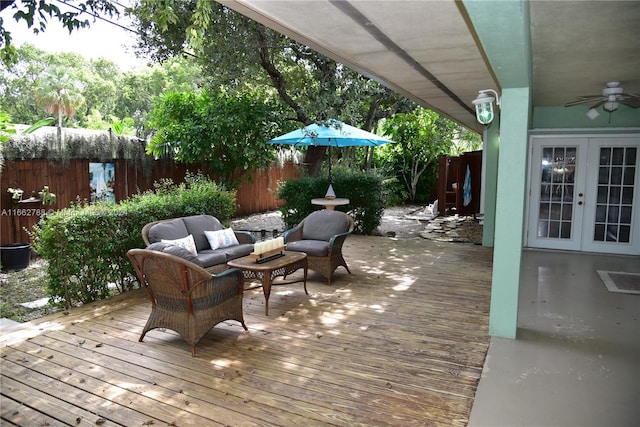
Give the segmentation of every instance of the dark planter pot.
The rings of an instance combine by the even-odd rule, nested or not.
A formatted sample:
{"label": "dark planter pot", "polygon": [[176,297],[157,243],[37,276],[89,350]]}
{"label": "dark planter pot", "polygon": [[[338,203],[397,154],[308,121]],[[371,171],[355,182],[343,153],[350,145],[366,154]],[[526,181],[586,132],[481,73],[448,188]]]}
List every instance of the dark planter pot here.
{"label": "dark planter pot", "polygon": [[0,261],[3,270],[21,270],[29,266],[31,250],[29,243],[13,243],[15,244],[0,245]]}

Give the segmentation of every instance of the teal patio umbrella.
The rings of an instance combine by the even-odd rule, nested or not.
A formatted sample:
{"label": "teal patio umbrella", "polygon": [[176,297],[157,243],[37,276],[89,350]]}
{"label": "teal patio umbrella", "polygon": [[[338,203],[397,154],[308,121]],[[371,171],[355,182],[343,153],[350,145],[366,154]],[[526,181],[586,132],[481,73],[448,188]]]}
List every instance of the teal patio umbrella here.
{"label": "teal patio umbrella", "polygon": [[268,141],[271,144],[282,144],[298,146],[324,146],[333,147],[376,146],[394,142],[389,139],[346,124],[333,118],[321,124],[314,123],[303,128],[288,133]]}
{"label": "teal patio umbrella", "polygon": [[[302,128],[288,133],[270,140],[268,144],[280,144],[298,146],[318,146],[337,147],[350,147],[377,146],[395,142],[389,139],[349,125],[334,119],[330,119],[325,122],[320,124],[314,123]],[[331,169],[331,157],[329,151],[329,183],[332,184]]]}

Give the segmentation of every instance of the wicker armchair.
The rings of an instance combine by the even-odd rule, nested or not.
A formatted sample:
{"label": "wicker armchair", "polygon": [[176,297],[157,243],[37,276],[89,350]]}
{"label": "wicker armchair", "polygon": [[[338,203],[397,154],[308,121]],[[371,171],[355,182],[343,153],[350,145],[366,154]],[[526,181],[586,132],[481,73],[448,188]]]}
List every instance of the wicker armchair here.
{"label": "wicker armchair", "polygon": [[142,287],[146,290],[152,304],[152,311],[139,339],[141,343],[147,332],[156,328],[165,328],[177,331],[192,347],[192,356],[196,356],[196,345],[215,325],[225,320],[238,320],[247,331],[243,316],[242,298],[243,294],[243,275],[239,269],[230,269],[216,275],[211,274],[201,267],[182,258],[170,254],[144,249],[130,249],[128,254]]}
{"label": "wicker armchair", "polygon": [[331,285],[332,276],[337,267],[342,266],[351,274],[342,254],[342,246],[348,235],[352,233],[354,228],[354,222],[351,216],[340,211],[324,210],[319,210],[311,213],[295,227],[286,231],[283,235],[288,250],[307,253],[308,268],[318,272],[329,280],[327,284]]}

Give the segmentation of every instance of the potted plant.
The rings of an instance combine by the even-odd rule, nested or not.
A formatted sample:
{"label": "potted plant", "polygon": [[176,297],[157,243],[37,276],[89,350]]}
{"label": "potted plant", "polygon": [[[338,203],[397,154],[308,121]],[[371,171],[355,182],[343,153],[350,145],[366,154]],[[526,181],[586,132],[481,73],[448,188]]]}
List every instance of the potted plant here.
{"label": "potted plant", "polygon": [[[31,197],[27,199],[23,199],[24,191],[19,188],[9,188],[7,192],[11,194],[11,199],[12,203],[15,208],[10,210],[13,220],[13,241],[17,240],[17,233],[18,227],[16,218],[22,216],[22,209],[31,210],[30,208],[25,208],[25,204],[31,204],[36,203],[44,205],[50,205],[55,203],[57,199],[55,194],[50,191],[49,187],[45,185],[36,197],[36,192],[33,192]],[[30,243],[12,243],[8,244],[4,244],[0,246],[0,263],[3,270],[20,270],[28,267],[30,261],[31,249]]]}

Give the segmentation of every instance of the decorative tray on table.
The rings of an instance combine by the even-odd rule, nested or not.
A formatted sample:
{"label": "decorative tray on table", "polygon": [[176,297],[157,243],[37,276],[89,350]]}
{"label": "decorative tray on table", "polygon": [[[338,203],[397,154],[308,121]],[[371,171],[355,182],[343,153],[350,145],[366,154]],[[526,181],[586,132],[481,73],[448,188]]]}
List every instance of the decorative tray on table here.
{"label": "decorative tray on table", "polygon": [[286,246],[282,238],[279,238],[261,242],[254,243],[254,251],[248,255],[252,258],[254,258],[256,263],[264,263],[281,257],[285,255],[284,252],[286,250]]}

